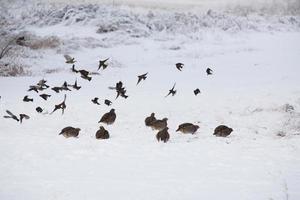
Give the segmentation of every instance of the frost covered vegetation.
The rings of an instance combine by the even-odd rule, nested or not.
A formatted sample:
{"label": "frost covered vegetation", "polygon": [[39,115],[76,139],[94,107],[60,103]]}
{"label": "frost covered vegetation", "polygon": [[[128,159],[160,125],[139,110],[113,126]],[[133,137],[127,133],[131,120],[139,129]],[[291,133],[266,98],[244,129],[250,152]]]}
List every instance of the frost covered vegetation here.
{"label": "frost covered vegetation", "polygon": [[[10,200],[25,199],[122,199],[126,200],[155,199],[203,199],[300,200],[299,184],[300,176],[300,101],[299,78],[300,26],[299,1],[254,1],[270,3],[247,4],[231,3],[218,9],[206,0],[200,5],[191,6],[194,1],[168,1],[163,5],[150,6],[142,4],[150,1],[125,0],[130,6],[124,3],[90,0],[80,3],[74,1],[12,0],[3,2],[0,7],[0,52],[4,49],[0,64],[0,199]],[[170,139],[166,144],[156,142],[155,132],[144,126],[144,119],[153,111],[159,119],[167,117]],[[110,138],[105,141],[96,140],[95,135],[100,117],[111,109],[115,108],[117,117],[114,124],[105,128],[109,131]],[[91,71],[92,81],[87,81],[71,70],[72,64],[66,64],[65,53],[76,59],[75,68]],[[42,92],[51,95],[46,102],[38,94],[27,89],[44,78],[50,87]],[[187,122],[201,126],[194,135],[176,133],[178,125]],[[221,124],[227,125],[234,130],[227,138],[220,138],[213,136],[214,128]],[[81,129],[78,138],[63,138],[59,133],[67,125]],[[115,85],[119,81],[123,81],[129,98],[116,98],[115,91],[107,88]],[[6,109],[16,114],[24,113],[31,117],[21,124],[2,116],[7,115]],[[61,87],[63,83],[73,84],[76,80],[81,89],[69,88],[73,91],[54,92],[51,87]],[[66,108],[63,115],[57,112],[50,114],[54,107],[63,100],[66,93]],[[98,71],[99,60],[109,58],[107,69]],[[176,81],[176,95],[165,97]],[[146,73],[148,77],[137,85],[137,76]],[[181,72],[175,66],[177,62],[185,63]],[[113,101],[110,107],[104,104],[105,98]],[[34,101],[22,102],[26,94]],[[208,67],[214,70],[209,77],[205,71]],[[99,105],[93,104],[91,100],[99,97]],[[197,87],[202,92],[196,96],[193,92]],[[35,112],[38,106],[43,109],[42,113]]]}

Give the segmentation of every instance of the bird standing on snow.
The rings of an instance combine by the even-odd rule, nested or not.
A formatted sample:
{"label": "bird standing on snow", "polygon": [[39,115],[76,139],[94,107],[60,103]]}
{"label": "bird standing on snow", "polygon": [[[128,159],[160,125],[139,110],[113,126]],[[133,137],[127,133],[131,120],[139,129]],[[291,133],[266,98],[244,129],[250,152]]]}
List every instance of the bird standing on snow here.
{"label": "bird standing on snow", "polygon": [[109,132],[102,126],[100,126],[100,128],[96,133],[95,137],[97,138],[95,139],[107,139],[111,136],[109,136]]}
{"label": "bird standing on snow", "polygon": [[157,120],[153,121],[151,125],[149,126],[154,130],[160,130],[158,131],[162,130],[167,127],[167,122],[168,118],[165,118],[161,120]]}
{"label": "bird standing on snow", "polygon": [[174,90],[176,83],[175,83],[172,88],[172,89],[169,90],[169,92],[165,97],[169,96],[171,93],[173,97],[176,93],[177,91],[178,90]]}
{"label": "bird standing on snow", "polygon": [[176,132],[179,131],[183,133],[189,133],[194,134],[199,128],[199,126],[197,125],[195,125],[191,123],[184,123],[180,125],[179,124],[178,130],[177,128]]}
{"label": "bird standing on snow", "polygon": [[111,109],[110,112],[104,114],[101,118],[98,123],[107,123],[105,124],[110,125],[114,123],[116,118],[116,116],[115,109]]}
{"label": "bird standing on snow", "polygon": [[214,135],[220,137],[226,137],[231,134],[231,133],[233,130],[233,129],[228,127],[224,125],[219,125],[219,126],[215,128],[213,136]]}
{"label": "bird standing on snow", "polygon": [[154,121],[156,121],[155,114],[156,113],[151,113],[151,115],[145,119],[145,125],[147,126],[151,126]]}
{"label": "bird standing on snow", "polygon": [[183,63],[176,63],[176,68],[180,71],[182,71],[182,69],[184,65]]}
{"label": "bird standing on snow", "polygon": [[79,133],[79,131],[82,129],[78,128],[75,128],[70,126],[68,127],[63,128],[59,134],[60,135],[62,135],[67,138],[72,137],[78,137]]}
{"label": "bird standing on snow", "polygon": [[169,140],[170,136],[168,132],[168,129],[170,128],[166,127],[165,128],[157,133],[156,137],[158,141],[163,141],[165,143]]}
{"label": "bird standing on snow", "polygon": [[138,85],[139,84],[141,80],[146,80],[148,72],[144,74],[138,76],[138,81],[136,85]]}
{"label": "bird standing on snow", "polygon": [[209,68],[207,68],[206,71],[207,75],[212,75],[213,70]]}

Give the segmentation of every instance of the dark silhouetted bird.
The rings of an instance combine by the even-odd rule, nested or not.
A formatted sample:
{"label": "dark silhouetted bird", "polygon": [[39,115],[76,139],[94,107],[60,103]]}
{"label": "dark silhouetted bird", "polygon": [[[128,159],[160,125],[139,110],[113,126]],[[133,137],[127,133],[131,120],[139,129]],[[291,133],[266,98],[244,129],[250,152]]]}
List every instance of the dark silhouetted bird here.
{"label": "dark silhouetted bird", "polygon": [[108,65],[105,63],[107,62],[109,58],[108,58],[104,60],[100,60],[99,63],[99,65],[98,70],[101,69],[102,66],[103,70],[107,68]]}
{"label": "dark silhouetted bird", "polygon": [[76,58],[73,58],[68,55],[64,55],[66,62],[66,63],[70,64],[74,64],[76,62],[75,59]]}
{"label": "dark silhouetted bird", "polygon": [[103,115],[98,123],[106,123],[108,125],[113,124],[115,122],[116,116],[115,109],[111,109],[110,112],[106,113]]}
{"label": "dark silhouetted bird", "polygon": [[194,90],[194,93],[196,97],[200,92],[201,94],[200,88],[199,90],[198,88]]}
{"label": "dark silhouetted bird", "polygon": [[94,104],[100,105],[99,101],[98,103],[99,98],[97,97],[95,97],[95,98],[91,100]]}
{"label": "dark silhouetted bird", "polygon": [[62,135],[67,138],[72,137],[78,137],[79,133],[81,129],[80,128],[76,128],[69,126],[64,128],[63,128],[59,134],[60,135]]}
{"label": "dark silhouetted bird", "polygon": [[72,72],[78,73],[79,72],[75,69],[75,65],[73,63],[72,67],[71,71],[72,69]]}
{"label": "dark silhouetted bird", "polygon": [[38,95],[45,100],[47,100],[50,96],[51,98],[51,95],[45,94],[40,94],[42,95]]}
{"label": "dark silhouetted bird", "polygon": [[39,86],[44,89],[46,89],[50,87],[50,86],[46,84],[47,81],[43,79],[41,80],[37,83],[37,86]]}
{"label": "dark silhouetted bird", "polygon": [[43,111],[44,110],[40,107],[37,107],[36,110],[38,113],[42,113]]}
{"label": "dark silhouetted bird", "polygon": [[146,117],[145,122],[146,127],[147,126],[151,126],[154,121],[156,121],[155,114],[156,113],[150,113],[152,114],[148,117]]}
{"label": "dark silhouetted bird", "polygon": [[207,68],[206,71],[207,75],[212,75],[213,70],[209,68]]}
{"label": "dark silhouetted bird", "polygon": [[231,134],[231,133],[233,130],[233,129],[228,127],[224,125],[219,125],[219,126],[215,128],[213,136],[214,135],[220,137],[226,137]]}
{"label": "dark silhouetted bird", "polygon": [[29,119],[31,118],[27,115],[25,114],[21,114],[19,115],[20,117],[20,123],[24,122],[23,121],[23,119]]}
{"label": "dark silhouetted bird", "polygon": [[62,86],[61,89],[61,90],[70,91],[71,91],[68,87],[68,83],[65,81]]}
{"label": "dark silhouetted bird", "polygon": [[176,68],[180,71],[182,71],[182,69],[184,65],[183,63],[176,63]]}
{"label": "dark silhouetted bird", "polygon": [[15,120],[19,122],[20,120],[19,121],[18,117],[8,110],[6,110],[6,112],[8,115],[9,116],[4,116],[4,118],[10,118]]}
{"label": "dark silhouetted bird", "polygon": [[159,142],[162,141],[165,143],[169,140],[170,136],[168,132],[168,129],[170,128],[166,127],[165,128],[161,130],[157,133],[156,137]]}
{"label": "dark silhouetted bird", "polygon": [[123,84],[120,80],[117,84],[116,82],[116,87],[115,87],[117,94],[116,99],[120,96],[126,99],[127,98],[129,97],[126,95],[126,91],[124,86],[123,88]]}
{"label": "dark silhouetted bird", "polygon": [[109,132],[102,126],[100,126],[100,128],[96,133],[95,135],[96,139],[109,139],[110,135],[109,137]]}
{"label": "dark silhouetted bird", "polygon": [[27,94],[23,99],[24,102],[33,102],[33,98],[29,98]]}
{"label": "dark silhouetted bird", "polygon": [[165,118],[161,120],[157,120],[153,121],[151,125],[149,126],[154,130],[160,130],[158,131],[162,130],[167,127],[167,124],[168,118]]}
{"label": "dark silhouetted bird", "polygon": [[144,74],[138,76],[138,81],[136,85],[138,85],[139,84],[141,80],[146,80],[148,72]]}
{"label": "dark silhouetted bird", "polygon": [[191,123],[184,123],[180,125],[179,124],[178,130],[177,128],[176,132],[179,131],[183,133],[189,133],[194,134],[199,128],[199,126],[197,125],[195,125]]}
{"label": "dark silhouetted bird", "polygon": [[173,89],[175,89],[175,87],[176,83],[175,83],[172,88],[172,89],[169,90],[169,92],[165,97],[169,96],[171,93],[173,97],[176,93],[178,91]]}
{"label": "dark silhouetted bird", "polygon": [[70,85],[75,89],[78,90],[82,87],[77,85],[77,81],[76,79],[74,85]]}
{"label": "dark silhouetted bird", "polygon": [[62,103],[55,105],[55,106],[54,110],[49,114],[53,114],[56,110],[61,109],[62,109],[62,114],[64,114],[64,110],[66,109],[66,104],[65,103],[66,99],[66,95],[64,95],[64,99]]}
{"label": "dark silhouetted bird", "polygon": [[105,99],[104,103],[108,106],[110,106],[112,103],[110,100],[106,99]]}

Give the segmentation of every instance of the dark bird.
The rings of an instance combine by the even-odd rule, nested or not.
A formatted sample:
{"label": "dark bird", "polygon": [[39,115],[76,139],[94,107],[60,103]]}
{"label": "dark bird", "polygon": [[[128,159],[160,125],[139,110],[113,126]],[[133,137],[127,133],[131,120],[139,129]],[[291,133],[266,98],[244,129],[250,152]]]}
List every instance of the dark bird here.
{"label": "dark bird", "polygon": [[94,104],[100,105],[99,101],[98,103],[99,98],[97,97],[95,97],[95,98],[91,100]]}
{"label": "dark bird", "polygon": [[31,102],[29,101],[33,102],[33,98],[29,98],[27,94],[23,99],[24,102]]}
{"label": "dark bird", "polygon": [[65,81],[62,86],[61,89],[61,90],[70,91],[71,91],[68,87],[68,83]]}
{"label": "dark bird", "polygon": [[146,127],[147,126],[151,126],[154,121],[156,121],[155,114],[156,113],[150,113],[152,114],[148,117],[146,117],[145,122]]}
{"label": "dark bird", "polygon": [[126,99],[127,98],[129,97],[126,95],[126,91],[124,86],[123,88],[123,84],[120,80],[117,84],[116,82],[116,87],[115,87],[117,94],[116,99],[120,96]]}
{"label": "dark bird", "polygon": [[104,103],[108,106],[110,106],[112,103],[110,100],[106,99],[105,99]]}
{"label": "dark bird", "polygon": [[180,71],[182,71],[182,69],[184,65],[183,63],[176,63],[176,68]]}
{"label": "dark bird", "polygon": [[72,69],[72,72],[78,73],[79,72],[75,69],[75,65],[73,63],[72,67],[71,71]]}
{"label": "dark bird", "polygon": [[78,71],[81,75],[82,76],[86,76],[86,77],[91,73],[89,71],[82,69],[83,70],[78,70]]}
{"label": "dark bird", "polygon": [[44,110],[40,107],[37,107],[36,110],[38,113],[42,113],[43,111]]}
{"label": "dark bird", "polygon": [[221,126],[216,127],[214,131],[214,134],[213,135],[220,137],[226,137],[231,134],[231,133],[233,130],[233,129],[228,127],[224,125],[219,125]]}
{"label": "dark bird", "polygon": [[8,115],[9,116],[4,116],[4,118],[10,118],[15,120],[19,122],[20,121],[17,116],[12,113],[8,110],[6,110],[6,112]]}
{"label": "dark bird", "polygon": [[61,87],[60,87],[52,87],[54,88],[50,88],[57,93],[58,93],[63,90],[62,89]]}
{"label": "dark bird", "polygon": [[40,86],[34,86],[36,85],[32,86],[29,86],[28,92],[29,91],[35,91],[37,93],[41,90],[42,90]]}
{"label": "dark bird", "polygon": [[21,114],[19,115],[20,117],[20,123],[22,123],[23,119],[29,119],[31,118],[27,115],[25,114]]}
{"label": "dark bird", "polygon": [[76,58],[73,58],[68,55],[64,55],[66,62],[66,63],[70,64],[74,64],[76,62],[75,59]]}
{"label": "dark bird", "polygon": [[64,99],[62,103],[55,105],[55,106],[54,110],[49,114],[53,114],[56,110],[61,109],[62,109],[62,114],[64,114],[64,110],[66,109],[66,104],[65,103],[66,99],[66,95],[64,95]]}
{"label": "dark bird", "polygon": [[110,125],[114,123],[116,118],[116,116],[115,109],[111,109],[110,112],[104,114],[101,118],[98,123],[107,123],[105,124]]}
{"label": "dark bird", "polygon": [[194,90],[194,93],[196,97],[200,92],[201,94],[200,88],[199,90],[198,88]]}
{"label": "dark bird", "polygon": [[148,72],[144,74],[138,76],[138,81],[136,85],[138,85],[139,84],[141,80],[146,80]]}
{"label": "dark bird", "polygon": [[77,85],[77,80],[75,80],[75,84],[71,86],[75,89],[78,90],[82,87]]}
{"label": "dark bird", "polygon": [[168,132],[168,129],[170,128],[166,127],[165,128],[161,130],[157,133],[156,137],[158,141],[158,142],[163,141],[165,143],[169,140],[170,136]]}
{"label": "dark bird", "polygon": [[207,75],[212,75],[213,70],[209,68],[207,68],[206,71]]}
{"label": "dark bird", "polygon": [[168,118],[165,118],[161,120],[157,120],[153,121],[151,125],[149,126],[154,130],[160,130],[158,131],[162,130],[167,127],[167,122]]}
{"label": "dark bird", "polygon": [[37,86],[39,86],[43,89],[46,89],[50,87],[50,86],[46,84],[47,81],[43,79],[41,80],[37,83]]}
{"label": "dark bird", "polygon": [[79,133],[81,129],[80,128],[76,128],[69,126],[64,128],[63,128],[59,134],[60,135],[62,135],[67,138],[72,137],[78,137]]}
{"label": "dark bird", "polygon": [[109,58],[108,58],[104,60],[100,60],[99,63],[99,65],[98,70],[101,69],[102,66],[103,70],[107,68],[108,64],[107,66],[106,61],[108,61]]}
{"label": "dark bird", "polygon": [[45,94],[40,94],[42,95],[38,95],[45,100],[47,100],[50,96],[51,98],[51,95]]}
{"label": "dark bird", "polygon": [[109,132],[102,126],[100,126],[100,128],[96,133],[95,135],[96,139],[109,139],[110,135],[109,137]]}
{"label": "dark bird", "polygon": [[199,126],[197,125],[191,124],[193,123],[184,123],[180,125],[179,125],[178,129],[175,131],[177,132],[179,131],[183,133],[189,133],[194,134],[199,128]]}
{"label": "dark bird", "polygon": [[165,97],[169,96],[171,93],[173,97],[176,93],[177,91],[178,90],[174,90],[176,83],[175,83],[172,88],[172,89],[169,90],[169,92]]}
{"label": "dark bird", "polygon": [[86,80],[91,81],[92,79],[93,78],[87,75],[81,75],[81,79],[82,78]]}

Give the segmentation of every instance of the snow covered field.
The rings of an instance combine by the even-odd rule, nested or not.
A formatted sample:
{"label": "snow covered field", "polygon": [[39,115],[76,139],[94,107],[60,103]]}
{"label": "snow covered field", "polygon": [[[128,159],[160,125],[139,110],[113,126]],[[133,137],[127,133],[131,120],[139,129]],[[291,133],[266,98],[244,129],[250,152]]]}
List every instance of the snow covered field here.
{"label": "snow covered field", "polygon": [[[150,8],[143,3],[130,7],[107,4],[91,4],[91,0],[81,5],[49,4],[45,2],[38,4],[31,0],[3,4],[0,8],[0,43],[12,36],[25,36],[28,46],[14,46],[12,51],[0,61],[0,67],[7,63],[25,67],[22,76],[0,78],[0,200],[71,199],[124,199],[129,200],[152,199],[203,199],[300,200],[300,67],[300,18],[297,1],[290,1],[282,7],[275,6],[272,13],[245,7],[227,10],[209,9],[212,5],[204,2],[202,8],[167,10]],[[30,86],[45,78],[51,87],[62,85],[65,80],[72,85],[76,79],[82,89],[57,94],[49,89],[42,92],[53,95],[46,102],[34,92],[26,92]],[[156,132],[144,126],[144,118],[154,111],[159,119],[167,116],[170,136],[169,143],[158,143],[155,137]],[[99,59],[110,58],[108,68],[94,75],[91,82],[82,79],[71,71],[71,65],[65,63],[64,54],[69,54],[77,60],[76,68],[97,72]],[[105,126],[110,133],[111,138],[104,141],[95,139],[95,132],[99,129],[99,118],[112,108],[116,108],[117,120],[112,126]],[[175,131],[178,125],[185,122],[197,123],[200,127],[196,135],[182,135]],[[50,113],[56,104],[62,101],[65,93],[67,107],[63,116],[60,111],[51,114],[39,114],[34,110],[38,105]],[[20,124],[15,121],[3,118],[6,110],[28,114],[31,118]],[[122,80],[129,95],[128,99],[119,98],[115,100],[116,92],[107,88]],[[65,138],[58,134],[66,125],[82,128],[78,138]],[[235,130],[226,139],[213,136],[214,128],[221,124],[227,125]],[[148,72],[148,78],[136,87],[137,75]],[[164,97],[176,81],[177,94],[173,97]],[[178,61],[185,64],[182,72],[178,71],[175,66]],[[208,66],[214,70],[213,76],[207,76],[205,71]],[[24,95],[34,98],[34,102],[22,102]],[[90,100],[99,96],[101,106],[95,105]],[[103,103],[104,99],[111,99],[114,103],[109,107]],[[202,93],[196,97],[192,91],[198,87]],[[285,1],[277,1],[278,5]]]}

